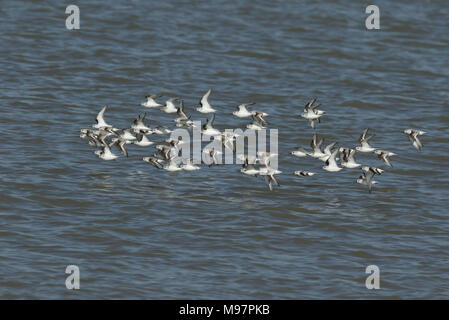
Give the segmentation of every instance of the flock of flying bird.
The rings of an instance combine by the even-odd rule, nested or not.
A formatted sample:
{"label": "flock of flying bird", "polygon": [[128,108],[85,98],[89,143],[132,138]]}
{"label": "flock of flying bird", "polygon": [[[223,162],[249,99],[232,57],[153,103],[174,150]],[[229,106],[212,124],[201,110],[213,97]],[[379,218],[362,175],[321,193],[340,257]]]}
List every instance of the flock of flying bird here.
{"label": "flock of flying bird", "polygon": [[[155,145],[157,152],[148,157],[144,157],[143,161],[147,162],[157,168],[172,171],[186,170],[191,171],[201,169],[189,159],[182,159],[183,164],[179,165],[179,147],[184,141],[169,138],[158,144],[148,139],[148,135],[169,135],[173,130],[160,126],[151,129],[145,122],[146,113],[137,117],[133,122],[130,128],[121,129],[115,128],[106,122],[104,116],[108,106],[104,106],[96,117],[96,123],[90,129],[81,129],[80,137],[87,140],[89,144],[99,149],[94,152],[101,160],[113,160],[119,157],[111,151],[114,145],[128,158],[127,144],[132,144],[142,147],[147,147]],[[374,175],[381,175],[385,169],[371,166],[364,166],[355,160],[355,153],[375,153],[388,167],[392,167],[390,157],[395,156],[395,153],[372,147],[369,142],[375,135],[368,135],[369,127],[362,132],[359,141],[360,145],[353,148],[334,148],[337,142],[330,143],[322,150],[323,139],[319,139],[314,133],[311,143],[311,152],[299,147],[290,153],[298,158],[308,156],[322,161],[326,164],[321,168],[330,172],[337,172],[345,168],[350,169],[361,168],[362,172],[356,182],[362,185],[366,185],[371,194],[373,185],[377,183],[374,179]],[[257,157],[241,154],[235,155],[244,163],[240,172],[252,176],[263,176],[270,190],[273,190],[273,183],[279,187],[279,182],[274,175],[283,173],[271,166],[271,159],[278,155],[267,152],[257,152]],[[212,136],[221,143],[223,147],[236,152],[236,139],[238,134],[227,132],[221,132],[213,127],[216,110],[212,108],[208,100],[211,93],[210,89],[201,99],[197,111],[204,114],[213,113],[212,117],[203,125],[201,133],[208,136]],[[184,113],[184,102],[176,97],[167,99],[164,106],[155,100],[163,95],[146,95],[147,100],[139,105],[146,108],[158,108],[166,113],[178,115],[174,120],[177,127],[189,129],[195,127],[194,122]],[[252,130],[261,130],[266,128],[267,122],[265,118],[269,114],[255,110],[247,110],[253,103],[244,103],[239,105],[233,115],[239,118],[252,118],[252,121],[245,127]],[[316,126],[315,122],[320,123],[325,112],[317,108],[321,105],[316,103],[315,97],[305,105],[303,112],[300,116],[308,121],[314,130]],[[408,137],[413,146],[420,151],[423,145],[418,137],[426,133],[420,130],[408,129],[403,131]],[[203,150],[207,154],[209,161],[209,166],[221,164],[217,157],[223,153],[212,148]],[[312,176],[316,173],[306,171],[295,171],[294,175],[301,177]],[[179,100],[179,106],[175,107],[175,101]]]}

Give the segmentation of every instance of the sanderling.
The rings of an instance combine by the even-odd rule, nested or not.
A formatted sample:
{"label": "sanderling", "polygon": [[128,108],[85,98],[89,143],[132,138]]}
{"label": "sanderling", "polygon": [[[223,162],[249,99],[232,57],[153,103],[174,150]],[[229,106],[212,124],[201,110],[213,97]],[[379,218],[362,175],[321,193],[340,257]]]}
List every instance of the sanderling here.
{"label": "sanderling", "polygon": [[326,162],[328,160],[332,153],[331,149],[337,144],[337,142],[333,142],[325,147],[323,151],[324,155],[325,156],[320,157],[319,159],[324,162]]}
{"label": "sanderling", "polygon": [[408,135],[409,140],[410,140],[415,148],[419,151],[422,149],[423,145],[419,138],[417,137],[426,134],[426,132],[419,130],[411,129],[407,129],[403,131],[403,132]]}
{"label": "sanderling", "polygon": [[368,186],[369,193],[373,192],[372,191],[372,187],[373,185],[379,183],[373,179],[373,174],[371,173],[362,173],[356,181],[357,181],[357,183]]}
{"label": "sanderling", "polygon": [[244,103],[237,106],[238,111],[234,111],[233,114],[234,115],[240,118],[245,118],[249,117],[253,115],[253,112],[247,110],[247,107],[256,104],[253,102],[249,102],[251,103]]}
{"label": "sanderling", "polygon": [[209,89],[205,95],[202,98],[199,103],[200,107],[196,109],[198,112],[205,113],[211,113],[216,112],[216,110],[212,108],[208,101],[208,99],[211,93],[211,89]]}
{"label": "sanderling", "polygon": [[177,97],[173,97],[175,98],[170,98],[166,101],[166,105],[160,109],[166,113],[176,113],[178,109],[175,107],[174,102],[175,101],[180,99]]}
{"label": "sanderling", "polygon": [[247,175],[256,176],[259,174],[259,170],[254,167],[254,163],[250,163],[248,159],[249,158],[246,158],[244,163],[239,171]]}
{"label": "sanderling", "polygon": [[373,184],[375,184],[378,182],[373,180],[374,175],[378,175],[383,174],[384,170],[374,167],[365,166],[361,168],[364,171],[361,176],[357,179],[357,183],[364,185],[367,185],[369,189],[369,193],[371,193]]}
{"label": "sanderling", "polygon": [[383,150],[375,150],[374,153],[377,154],[379,159],[383,160],[386,164],[387,166],[392,167],[391,161],[390,161],[389,157],[397,155],[395,153]]}
{"label": "sanderling", "polygon": [[291,152],[291,154],[297,157],[305,157],[310,153],[307,151],[303,148],[296,148],[295,150]]}
{"label": "sanderling", "polygon": [[366,136],[368,132],[369,128],[366,128],[363,132],[359,138],[359,143],[360,141],[361,146],[357,146],[355,149],[360,152],[372,152],[377,149],[370,146],[368,142],[370,140],[375,136],[373,135],[366,137]]}
{"label": "sanderling", "polygon": [[125,145],[131,143],[131,141],[126,140],[119,137],[111,140],[111,147],[116,144],[121,153],[128,157],[128,152],[125,147]]}
{"label": "sanderling", "polygon": [[381,175],[384,171],[385,170],[376,167],[364,166],[362,168],[363,171],[368,172],[373,172],[373,174]]}
{"label": "sanderling", "polygon": [[341,170],[342,170],[342,168],[338,166],[337,162],[336,161],[336,156],[338,152],[338,149],[336,149],[327,160],[325,166],[323,166],[323,169],[330,172],[337,172]]}
{"label": "sanderling", "polygon": [[128,128],[126,129],[113,129],[113,132],[121,139],[129,141],[131,140],[135,140],[137,138],[132,134],[131,129],[133,128]]}
{"label": "sanderling", "polygon": [[178,108],[177,111],[178,118],[174,119],[175,122],[182,125],[187,126],[193,125],[193,121],[188,117],[187,116],[184,111],[184,102],[185,101],[181,100]]}
{"label": "sanderling", "polygon": [[163,106],[154,100],[162,96],[161,94],[151,94],[153,95],[148,95],[144,97],[148,100],[140,104],[141,106],[149,108],[162,107],[160,106]]}
{"label": "sanderling", "polygon": [[341,155],[341,166],[347,168],[356,168],[361,166],[361,164],[357,163],[354,156],[355,156],[356,151],[355,149],[345,148],[340,148],[339,151]]}
{"label": "sanderling", "polygon": [[259,170],[259,175],[263,176],[271,192],[273,190],[272,183],[273,181],[277,186],[281,186],[275,177],[275,174],[279,174],[282,173],[282,172],[269,166],[264,166],[266,167],[261,167]]}
{"label": "sanderling", "polygon": [[158,135],[169,134],[173,132],[173,131],[164,126],[157,126],[157,127],[151,130],[151,132]]}
{"label": "sanderling", "polygon": [[277,153],[273,153],[260,151],[258,152],[257,153],[257,157],[256,161],[258,161],[261,165],[268,166],[270,165],[271,161],[272,158],[276,158],[278,155]]}
{"label": "sanderling", "polygon": [[249,124],[247,126],[248,129],[253,130],[260,130],[265,129],[264,125],[266,122],[261,114],[256,115],[255,113],[252,117],[253,121]]}
{"label": "sanderling", "polygon": [[316,158],[318,159],[324,156],[326,156],[327,155],[323,153],[320,148],[324,140],[322,139],[320,139],[317,143],[317,136],[315,133],[312,138],[311,143],[312,152],[308,153],[308,155],[314,158]]}
{"label": "sanderling", "polygon": [[300,177],[311,176],[315,175],[315,173],[307,171],[295,171],[294,174],[295,175]]}
{"label": "sanderling", "polygon": [[92,125],[93,128],[99,129],[107,127],[112,127],[112,126],[106,123],[104,119],[104,114],[107,108],[107,106],[104,106],[101,110],[97,115],[96,120],[96,124]]}
{"label": "sanderling", "polygon": [[209,157],[210,161],[209,166],[210,167],[213,165],[219,165],[220,163],[218,158],[217,157],[217,156],[222,154],[223,153],[214,149],[216,148],[211,148],[213,149],[205,149],[203,152],[207,153]]}
{"label": "sanderling", "polygon": [[146,126],[144,120],[145,122],[146,113],[143,115],[138,115],[138,117],[134,120],[132,125],[131,127],[136,133],[140,131],[150,131],[150,128]]}
{"label": "sanderling", "polygon": [[132,144],[139,146],[144,147],[153,145],[155,142],[150,141],[147,137],[145,133],[146,132],[140,131],[137,133],[136,134],[136,140],[131,142],[134,143]]}
{"label": "sanderling", "polygon": [[117,158],[118,156],[112,153],[112,152],[109,145],[107,144],[105,144],[102,150],[96,150],[94,153],[100,158],[104,160],[113,160]]}
{"label": "sanderling", "polygon": [[144,161],[149,163],[157,168],[162,169],[163,167],[164,160],[160,159],[156,157],[144,157],[143,160]]}
{"label": "sanderling", "polygon": [[305,106],[304,109],[304,113],[300,115],[302,117],[306,119],[310,122],[311,127],[314,129],[315,127],[315,121],[320,121],[320,117],[326,112],[317,109],[320,105],[321,104],[315,105],[314,104],[317,99],[318,98],[314,98],[308,102]]}
{"label": "sanderling", "polygon": [[205,124],[203,126],[202,134],[205,135],[212,136],[216,136],[221,135],[221,132],[213,127],[213,123],[215,119],[215,114],[213,114],[211,118],[207,120]]}

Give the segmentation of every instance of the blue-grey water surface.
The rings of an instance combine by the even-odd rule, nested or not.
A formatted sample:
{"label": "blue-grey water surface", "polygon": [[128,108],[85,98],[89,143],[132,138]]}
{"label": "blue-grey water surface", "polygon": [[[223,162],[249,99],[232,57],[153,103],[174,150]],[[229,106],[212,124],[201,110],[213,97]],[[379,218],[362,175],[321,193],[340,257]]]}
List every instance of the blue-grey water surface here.
{"label": "blue-grey water surface", "polygon": [[[366,3],[357,1],[106,1],[72,1],[80,7],[81,30],[66,30],[66,2],[10,0],[0,3],[0,160],[0,299],[117,299],[268,299],[449,298],[448,208],[449,42],[449,3],[445,1],[379,1],[381,30],[365,29]],[[157,93],[184,98],[187,113],[199,121],[207,118],[193,109],[207,89],[213,89],[209,102],[217,109],[215,124],[218,129],[244,127],[249,121],[231,116],[237,104],[254,101],[257,108],[268,113],[269,128],[279,129],[279,186],[270,192],[262,179],[241,175],[238,165],[205,167],[195,172],[169,172],[152,167],[140,159],[153,153],[154,148],[129,147],[130,157],[104,162],[93,154],[94,149],[79,137],[79,129],[92,126],[97,112],[105,105],[110,105],[105,118],[116,127],[127,127],[138,114],[147,111],[151,125],[173,126],[172,115],[138,106],[147,94]],[[371,195],[355,181],[361,170],[349,168],[337,173],[324,172],[321,161],[288,155],[295,147],[307,146],[314,131],[341,146],[354,147],[362,130],[368,126],[375,135],[372,145],[397,153]],[[314,130],[298,116],[307,100],[317,95],[326,114]],[[71,263],[80,267],[81,289],[74,292],[65,288],[65,267]],[[365,268],[374,264],[380,268],[380,290],[367,290]],[[403,130],[409,128],[425,130],[423,151],[414,150]],[[385,167],[373,154],[356,154],[361,163]],[[296,169],[318,172],[314,177],[299,178],[292,175]]]}

